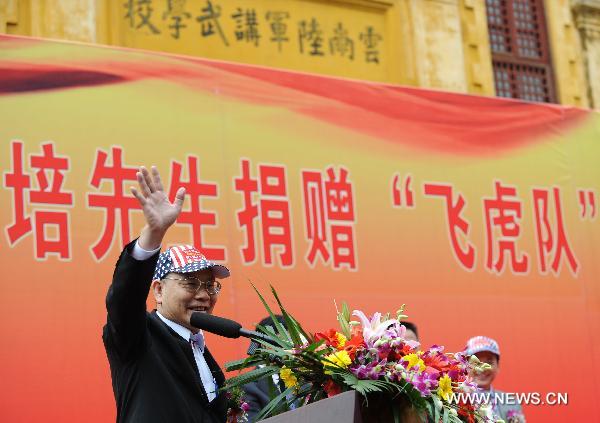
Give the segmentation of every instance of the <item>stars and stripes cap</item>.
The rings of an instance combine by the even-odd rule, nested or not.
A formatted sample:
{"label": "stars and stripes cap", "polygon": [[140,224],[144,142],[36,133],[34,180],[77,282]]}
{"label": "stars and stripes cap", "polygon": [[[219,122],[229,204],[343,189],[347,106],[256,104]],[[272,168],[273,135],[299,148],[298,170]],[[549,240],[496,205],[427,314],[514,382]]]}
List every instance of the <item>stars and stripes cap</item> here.
{"label": "stars and stripes cap", "polygon": [[486,351],[493,353],[500,357],[500,352],[498,343],[494,339],[484,336],[476,336],[469,339],[466,346],[465,350],[465,354],[469,356],[475,354],[479,352]]}
{"label": "stars and stripes cap", "polygon": [[193,245],[177,245],[169,248],[160,254],[153,276],[153,280],[160,280],[169,273],[189,273],[207,269],[211,269],[213,273],[214,277],[222,279],[230,276],[230,272],[228,268],[210,261],[198,250]]}

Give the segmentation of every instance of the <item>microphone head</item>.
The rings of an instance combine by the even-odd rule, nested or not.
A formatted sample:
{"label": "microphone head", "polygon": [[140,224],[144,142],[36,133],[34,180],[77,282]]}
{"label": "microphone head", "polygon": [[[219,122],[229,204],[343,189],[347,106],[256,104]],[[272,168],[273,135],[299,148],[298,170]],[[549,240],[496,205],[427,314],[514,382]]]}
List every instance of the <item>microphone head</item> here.
{"label": "microphone head", "polygon": [[216,316],[201,312],[193,312],[190,319],[190,324],[195,327],[224,337],[232,338],[236,338],[240,337],[240,330],[242,327],[239,323],[232,320]]}

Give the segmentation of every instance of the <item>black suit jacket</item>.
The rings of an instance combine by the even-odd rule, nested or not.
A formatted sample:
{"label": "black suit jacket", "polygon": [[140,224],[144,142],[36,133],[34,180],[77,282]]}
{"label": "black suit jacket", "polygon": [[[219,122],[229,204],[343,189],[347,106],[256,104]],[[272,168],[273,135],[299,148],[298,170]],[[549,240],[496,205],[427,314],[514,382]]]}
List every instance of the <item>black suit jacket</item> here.
{"label": "black suit jacket", "polygon": [[[103,339],[111,371],[112,384],[117,408],[117,423],[156,423],[219,423],[226,421],[227,401],[222,392],[210,404],[201,381],[190,344],[165,324],[155,312],[147,313],[146,304],[153,273],[159,253],[147,260],[139,261],[130,256],[135,240],[121,252],[106,299],[107,313],[107,323],[103,329]],[[219,387],[224,386],[225,376],[206,347],[204,357]]]}
{"label": "black suit jacket", "polygon": [[247,412],[249,422],[254,423],[259,412],[276,396],[280,394],[281,388],[276,386],[270,376],[247,384],[242,387],[244,394],[244,400],[249,404],[249,409]]}

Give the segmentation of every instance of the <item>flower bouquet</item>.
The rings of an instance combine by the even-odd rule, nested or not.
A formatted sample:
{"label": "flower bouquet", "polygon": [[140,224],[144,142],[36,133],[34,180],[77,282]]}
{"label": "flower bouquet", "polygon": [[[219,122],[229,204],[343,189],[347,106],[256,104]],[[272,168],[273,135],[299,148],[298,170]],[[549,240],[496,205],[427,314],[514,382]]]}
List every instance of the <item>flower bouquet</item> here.
{"label": "flower bouquet", "polygon": [[232,387],[226,391],[227,406],[227,410],[226,423],[245,423],[248,421],[247,416],[247,412],[250,406],[244,401],[243,394],[243,390],[238,386]]}
{"label": "flower bouquet", "polygon": [[285,384],[285,389],[272,399],[259,413],[257,420],[351,390],[361,393],[367,403],[373,398],[379,398],[379,403],[387,405],[394,421],[400,421],[400,403],[412,409],[417,421],[430,422],[492,422],[484,408],[458,400],[460,393],[474,392],[478,387],[468,379],[470,371],[483,371],[487,366],[473,357],[469,360],[461,353],[446,353],[443,347],[435,345],[425,350],[420,350],[418,342],[405,339],[406,328],[402,324],[404,306],[393,316],[376,313],[370,318],[357,309],[351,314],[345,303],[337,313],[339,328],[313,334],[307,332],[284,308],[275,290],[271,288],[286,325],[279,322],[261,294],[257,292],[273,321],[273,326],[258,327],[270,340],[257,341],[262,345],[246,358],[226,364],[227,371],[253,369],[230,378],[226,383],[226,389],[232,389],[262,378],[269,378],[276,374]]}

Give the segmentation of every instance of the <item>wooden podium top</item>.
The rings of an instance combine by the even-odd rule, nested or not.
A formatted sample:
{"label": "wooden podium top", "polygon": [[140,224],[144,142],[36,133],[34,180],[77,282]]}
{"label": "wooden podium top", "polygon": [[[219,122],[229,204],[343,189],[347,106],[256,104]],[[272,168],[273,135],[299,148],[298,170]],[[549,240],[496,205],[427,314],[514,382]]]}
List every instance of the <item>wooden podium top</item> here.
{"label": "wooden podium top", "polygon": [[326,399],[304,406],[298,408],[264,420],[265,423],[317,423],[321,422],[326,423],[363,423],[361,415],[361,397],[354,391],[348,391]]}
{"label": "wooden podium top", "polygon": [[[393,423],[392,404],[384,398],[369,397],[369,407],[363,407],[363,398],[355,391],[348,391],[326,399],[262,420],[262,422],[269,423],[373,423]],[[421,418],[410,404],[406,398],[400,398],[396,405],[400,412],[400,423],[420,423],[427,421],[425,417]]]}

